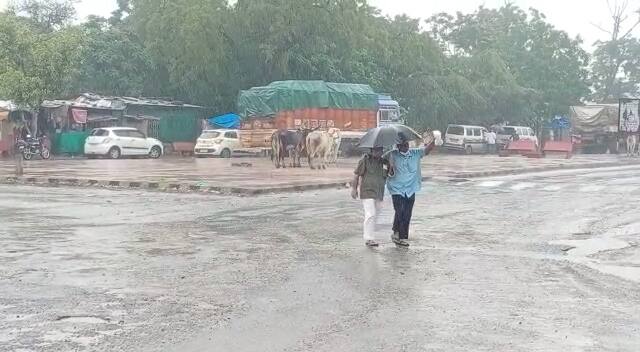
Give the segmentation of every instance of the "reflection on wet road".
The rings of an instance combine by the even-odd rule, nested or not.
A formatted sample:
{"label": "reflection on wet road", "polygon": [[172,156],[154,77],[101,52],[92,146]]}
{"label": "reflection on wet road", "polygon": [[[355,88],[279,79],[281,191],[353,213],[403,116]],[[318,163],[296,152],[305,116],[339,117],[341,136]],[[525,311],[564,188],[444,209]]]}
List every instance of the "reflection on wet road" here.
{"label": "reflection on wet road", "polygon": [[429,182],[417,202],[411,247],[407,250],[395,248],[382,232],[382,246],[376,250],[366,250],[360,238],[360,204],[349,199],[347,190],[247,198],[234,198],[103,190],[0,186],[0,351],[425,351],[636,351],[640,349],[640,239],[640,168],[629,167],[583,171],[563,171],[458,182]]}

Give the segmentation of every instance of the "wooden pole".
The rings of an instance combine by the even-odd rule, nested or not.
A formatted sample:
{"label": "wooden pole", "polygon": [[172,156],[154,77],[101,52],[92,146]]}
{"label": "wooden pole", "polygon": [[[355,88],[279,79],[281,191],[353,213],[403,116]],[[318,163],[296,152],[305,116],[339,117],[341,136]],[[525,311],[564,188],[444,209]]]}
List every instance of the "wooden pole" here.
{"label": "wooden pole", "polygon": [[23,176],[24,172],[23,167],[23,159],[22,155],[18,149],[19,148],[14,148],[15,169],[15,173],[16,177],[19,177]]}

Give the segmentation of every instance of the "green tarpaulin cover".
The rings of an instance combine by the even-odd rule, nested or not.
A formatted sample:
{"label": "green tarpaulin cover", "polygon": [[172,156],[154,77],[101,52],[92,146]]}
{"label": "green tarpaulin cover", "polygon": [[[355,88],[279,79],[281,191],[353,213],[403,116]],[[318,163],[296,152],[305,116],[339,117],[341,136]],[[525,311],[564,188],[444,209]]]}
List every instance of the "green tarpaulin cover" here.
{"label": "green tarpaulin cover", "polygon": [[67,154],[82,155],[84,152],[84,144],[89,132],[66,132],[56,134],[53,141],[53,149],[56,154]]}
{"label": "green tarpaulin cover", "polygon": [[332,83],[321,81],[276,81],[264,87],[255,87],[248,90],[240,91],[238,99],[238,111],[242,118],[253,117],[272,117],[281,111],[308,108],[362,109],[373,110],[377,108],[378,96],[369,85],[358,84]]}

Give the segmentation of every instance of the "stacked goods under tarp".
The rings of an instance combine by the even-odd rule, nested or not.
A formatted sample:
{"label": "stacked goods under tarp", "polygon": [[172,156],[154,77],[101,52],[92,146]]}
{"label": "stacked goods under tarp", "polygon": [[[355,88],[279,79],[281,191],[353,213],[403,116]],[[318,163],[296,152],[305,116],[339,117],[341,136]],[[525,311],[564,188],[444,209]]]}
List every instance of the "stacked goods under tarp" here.
{"label": "stacked goods under tarp", "polygon": [[581,139],[582,148],[587,152],[606,152],[607,148],[613,150],[617,136],[618,128],[618,118],[619,108],[618,104],[593,104],[595,105],[576,106],[572,106],[570,110],[570,120],[573,133],[579,135]]}
{"label": "stacked goods under tarp", "polygon": [[572,106],[570,116],[572,126],[575,132],[586,135],[592,135],[602,133],[617,132],[618,116],[618,104],[604,104],[601,105]]}
{"label": "stacked goods under tarp", "polygon": [[378,96],[369,85],[357,84],[331,83],[321,81],[276,81],[264,87],[256,87],[240,92],[238,99],[238,111],[242,118],[243,142],[244,147],[265,147],[269,146],[270,137],[275,129],[319,128],[321,129],[336,128],[349,131],[365,131],[376,126],[377,122]]}

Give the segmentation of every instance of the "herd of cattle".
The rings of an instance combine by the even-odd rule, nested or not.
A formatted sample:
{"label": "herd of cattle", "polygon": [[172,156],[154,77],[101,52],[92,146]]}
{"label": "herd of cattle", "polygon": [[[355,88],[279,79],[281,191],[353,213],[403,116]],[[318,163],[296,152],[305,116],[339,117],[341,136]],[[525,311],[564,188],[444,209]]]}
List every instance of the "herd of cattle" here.
{"label": "herd of cattle", "polygon": [[311,169],[325,169],[329,163],[336,162],[338,157],[339,149],[341,142],[341,131],[333,127],[327,131],[321,131],[317,129],[311,129],[305,128],[293,131],[291,130],[279,130],[273,133],[271,137],[271,158],[277,168],[288,166],[285,159],[289,158],[289,167],[301,167],[301,159],[305,156]]}

